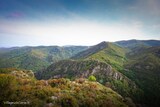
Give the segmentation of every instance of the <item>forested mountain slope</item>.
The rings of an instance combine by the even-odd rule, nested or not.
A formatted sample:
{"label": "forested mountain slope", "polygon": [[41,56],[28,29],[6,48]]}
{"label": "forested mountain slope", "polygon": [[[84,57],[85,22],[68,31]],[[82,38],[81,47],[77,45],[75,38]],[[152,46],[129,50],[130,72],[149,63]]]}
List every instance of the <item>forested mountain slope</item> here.
{"label": "forested mountain slope", "polygon": [[71,57],[79,52],[80,52],[88,48],[89,47],[81,46],[74,46],[68,47],[50,46],[38,46],[36,47],[24,47],[6,48],[1,48],[0,51],[0,68],[5,68],[10,67],[21,68],[36,71],[43,69],[50,65],[51,63],[56,62],[60,60],[67,59]]}

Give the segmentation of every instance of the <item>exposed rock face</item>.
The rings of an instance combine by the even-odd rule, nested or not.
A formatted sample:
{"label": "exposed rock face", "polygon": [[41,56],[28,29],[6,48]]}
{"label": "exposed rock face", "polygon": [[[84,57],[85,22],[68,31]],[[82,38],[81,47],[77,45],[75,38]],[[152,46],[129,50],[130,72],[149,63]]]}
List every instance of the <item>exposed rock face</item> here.
{"label": "exposed rock face", "polygon": [[117,80],[122,80],[124,77],[122,74],[116,71],[114,71],[110,65],[106,65],[102,63],[101,64],[97,66],[92,69],[91,75],[96,75],[100,74],[106,76],[107,77],[111,77]]}

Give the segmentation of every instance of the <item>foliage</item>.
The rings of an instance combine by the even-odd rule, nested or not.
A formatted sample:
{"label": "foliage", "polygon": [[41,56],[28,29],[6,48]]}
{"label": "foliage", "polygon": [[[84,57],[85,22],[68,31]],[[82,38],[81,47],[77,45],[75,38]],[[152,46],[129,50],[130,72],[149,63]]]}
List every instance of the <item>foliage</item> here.
{"label": "foliage", "polygon": [[92,75],[91,74],[88,78],[89,81],[96,81],[96,77]]}
{"label": "foliage", "polygon": [[0,74],[0,103],[2,103],[4,102],[2,101],[13,100],[13,94],[15,93],[17,86],[16,88],[17,82],[18,81],[16,81],[14,76],[7,74]]}
{"label": "foliage", "polygon": [[[76,79],[76,81],[71,81],[68,79],[62,78],[58,79],[42,80],[36,80],[32,78],[26,78],[16,75],[11,74],[13,73],[10,73],[6,74],[0,74],[0,91],[4,93],[0,93],[0,100],[2,103],[1,102],[0,106],[8,106],[3,104],[3,101],[8,101],[17,102],[15,101],[24,102],[30,102],[25,106],[35,107],[39,107],[46,106],[50,105],[58,107],[62,106],[63,107],[85,107],[83,106],[94,107],[104,106],[111,107],[121,107],[119,106],[127,107],[127,105],[123,102],[123,98],[118,94],[109,88],[105,87],[100,84],[96,82],[91,82],[85,79],[79,78],[81,79]],[[19,105],[14,105],[17,106],[21,106]]]}
{"label": "foliage", "polygon": [[132,51],[127,54],[127,56],[129,59],[127,63],[125,65],[126,69],[129,69],[129,72],[127,72],[128,77],[130,77],[140,88],[143,92],[145,94],[137,94],[135,100],[150,106],[158,107],[160,103],[159,104],[160,96],[159,92],[160,90],[160,78],[159,80],[160,72],[159,74],[160,61],[159,52],[160,48],[158,47],[143,48],[143,46],[140,50],[137,46],[136,48],[132,49]]}
{"label": "foliage", "polygon": [[84,50],[88,48],[84,46],[73,46],[67,47],[49,46],[38,46],[36,47],[23,47],[13,48],[3,49],[5,50],[4,52],[2,48],[0,51],[0,68],[10,68],[15,67],[13,68],[18,68],[30,70],[36,71],[35,72],[45,68],[50,64],[54,62],[56,62],[60,60],[67,59],[79,52],[83,51]]}

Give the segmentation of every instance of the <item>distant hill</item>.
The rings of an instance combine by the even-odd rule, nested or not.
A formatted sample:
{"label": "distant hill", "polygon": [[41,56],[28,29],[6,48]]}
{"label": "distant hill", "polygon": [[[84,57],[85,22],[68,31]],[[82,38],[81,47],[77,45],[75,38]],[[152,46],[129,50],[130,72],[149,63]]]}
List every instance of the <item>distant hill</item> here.
{"label": "distant hill", "polygon": [[108,43],[104,41],[105,42],[102,42],[96,45],[92,46],[88,49],[84,51],[80,52],[71,58],[76,59],[85,58],[96,53],[101,50],[102,50],[108,46]]}
{"label": "distant hill", "polygon": [[160,46],[160,40],[138,40],[134,39],[132,40],[127,40],[114,42],[117,44],[123,47],[126,47],[131,48],[139,45],[148,46]]}
{"label": "distant hill", "polygon": [[36,47],[25,47],[7,48],[1,48],[0,51],[0,68],[5,68],[10,67],[21,68],[36,71],[43,69],[51,64],[51,63],[56,62],[60,60],[67,59],[71,57],[79,52],[83,51],[84,50],[88,48],[84,46],[74,46],[68,47],[50,46],[38,46]]}
{"label": "distant hill", "polygon": [[102,42],[98,44],[94,46],[93,46],[88,49],[81,52],[72,57],[72,59],[79,59],[92,60],[96,60],[109,64],[114,68],[118,70],[121,69],[121,68],[126,60],[125,53],[129,50],[127,49],[126,49],[115,44],[110,42]]}

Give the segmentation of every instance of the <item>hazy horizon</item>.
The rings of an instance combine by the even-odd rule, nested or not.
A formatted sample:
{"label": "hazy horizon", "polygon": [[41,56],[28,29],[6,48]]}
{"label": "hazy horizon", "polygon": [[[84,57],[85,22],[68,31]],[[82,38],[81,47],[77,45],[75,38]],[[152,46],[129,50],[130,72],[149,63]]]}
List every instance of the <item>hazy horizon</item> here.
{"label": "hazy horizon", "polygon": [[61,46],[70,45],[76,45],[89,46],[94,45],[103,41],[108,41],[112,42],[122,40],[138,39],[139,40],[147,40],[151,39],[160,40],[160,6],[159,8],[160,2],[159,0],[112,0],[1,0],[0,3],[0,47],[30,46],[38,46],[42,45],[46,46],[55,45]]}
{"label": "hazy horizon", "polygon": [[[126,41],[135,40],[142,41],[144,40],[134,39],[127,39],[129,40],[125,40],[111,41],[102,41],[92,45],[81,45],[83,44],[76,45],[72,44],[60,45],[55,45],[57,44],[53,45],[55,44],[47,45],[41,45],[43,44],[37,45],[25,45],[17,46],[19,45],[15,46],[17,45],[13,46],[3,46],[1,47],[0,45],[0,48],[10,48],[23,47],[36,47],[45,46],[43,47],[52,46],[57,46],[64,47],[77,46],[93,46],[98,44],[102,42],[111,42],[112,43],[122,41]],[[160,40],[156,39],[147,39],[143,41],[151,40],[160,41]]]}

